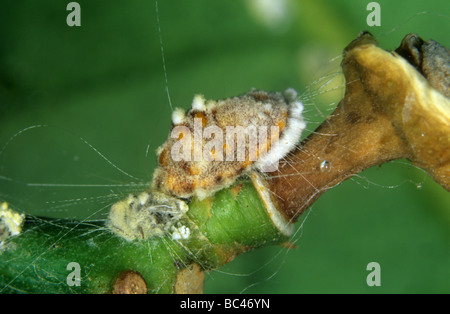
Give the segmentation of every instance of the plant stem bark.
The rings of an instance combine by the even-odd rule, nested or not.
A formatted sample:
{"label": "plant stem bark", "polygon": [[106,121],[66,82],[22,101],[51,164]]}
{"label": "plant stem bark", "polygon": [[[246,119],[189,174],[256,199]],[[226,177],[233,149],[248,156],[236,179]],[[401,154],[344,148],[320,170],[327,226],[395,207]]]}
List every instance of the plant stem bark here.
{"label": "plant stem bark", "polygon": [[[287,219],[294,221],[325,191],[367,168],[400,158],[408,158],[416,165],[424,169],[439,183],[450,191],[450,101],[444,94],[448,92],[448,72],[450,61],[448,50],[432,41],[425,42],[416,35],[407,35],[398,50],[405,56],[415,55],[416,62],[411,64],[403,57],[397,53],[388,52],[378,48],[375,39],[365,31],[344,50],[342,66],[346,81],[345,95],[330,118],[325,121],[315,132],[305,139],[299,149],[295,151],[272,177],[269,183],[274,196],[274,200]],[[419,60],[439,60],[435,62],[419,63]],[[419,51],[418,46],[427,48]],[[435,49],[429,49],[430,45],[434,45]]]}

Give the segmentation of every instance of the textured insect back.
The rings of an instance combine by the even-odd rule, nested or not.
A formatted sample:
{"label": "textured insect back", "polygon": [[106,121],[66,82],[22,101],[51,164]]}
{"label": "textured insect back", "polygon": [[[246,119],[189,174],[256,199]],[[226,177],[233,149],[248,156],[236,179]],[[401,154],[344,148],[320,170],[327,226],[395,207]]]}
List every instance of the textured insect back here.
{"label": "textured insect back", "polygon": [[202,199],[211,195],[215,192],[231,185],[241,176],[255,170],[266,172],[277,171],[278,161],[282,158],[298,144],[305,123],[302,116],[303,106],[297,99],[297,93],[292,89],[288,89],[284,94],[254,90],[236,97],[219,100],[205,100],[202,95],[196,95],[193,100],[191,109],[186,113],[179,108],[174,111],[172,117],[173,125],[168,139],[157,151],[159,165],[154,174],[153,188],[180,198],[188,198],[195,196]]}

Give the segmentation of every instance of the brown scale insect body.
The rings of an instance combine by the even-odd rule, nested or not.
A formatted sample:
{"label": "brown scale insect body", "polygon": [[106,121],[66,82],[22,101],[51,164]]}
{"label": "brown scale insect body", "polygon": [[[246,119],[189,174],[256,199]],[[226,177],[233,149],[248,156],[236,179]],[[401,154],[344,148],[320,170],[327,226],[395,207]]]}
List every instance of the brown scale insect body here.
{"label": "brown scale insect body", "polygon": [[[273,143],[278,142],[289,123],[290,102],[294,99],[288,99],[280,93],[273,93],[257,90],[252,90],[247,93],[236,97],[215,101],[210,100],[205,101],[202,96],[195,96],[192,109],[186,113],[178,111],[179,117],[173,117],[173,125],[168,139],[157,151],[159,165],[154,174],[153,183],[153,188],[180,198],[188,198],[195,195],[201,199],[206,197],[223,188],[230,186],[238,177],[251,171],[260,157],[270,150]],[[179,150],[176,143],[185,140],[190,151],[185,154],[185,160],[177,160],[172,157]],[[249,140],[252,126],[257,132],[263,127],[267,131],[257,134],[258,145],[255,151],[250,149]],[[201,150],[201,158],[195,158],[196,144]],[[220,129],[219,134],[205,131],[215,127]],[[244,146],[238,146],[240,136],[245,136]],[[217,140],[221,145],[210,145],[212,140]],[[245,152],[238,157],[238,150],[244,148]],[[271,132],[271,127],[277,127],[277,133]],[[230,133],[230,127],[237,131]],[[173,132],[182,128],[182,132]]]}

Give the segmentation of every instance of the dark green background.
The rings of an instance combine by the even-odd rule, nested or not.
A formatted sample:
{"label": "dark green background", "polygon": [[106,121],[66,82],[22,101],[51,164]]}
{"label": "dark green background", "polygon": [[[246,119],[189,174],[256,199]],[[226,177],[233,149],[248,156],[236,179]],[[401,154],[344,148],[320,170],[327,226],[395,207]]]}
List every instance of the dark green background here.
{"label": "dark green background", "polygon": [[[97,218],[106,212],[111,202],[143,187],[129,186],[130,182],[148,182],[156,163],[154,150],[167,138],[171,111],[167,97],[154,1],[80,1],[82,27],[68,27],[66,23],[68,1],[22,1],[1,1],[0,11],[0,148],[0,200],[8,201],[16,208],[32,214],[59,217]],[[188,108],[195,92],[214,99],[238,95],[254,87],[278,92],[293,86],[307,100],[306,115],[310,132],[330,113],[343,94],[341,77],[321,88],[328,78],[338,74],[341,50],[362,30],[370,30],[385,49],[395,49],[406,33],[415,32],[425,39],[432,38],[448,47],[450,43],[448,34],[450,6],[449,1],[380,1],[382,27],[367,27],[367,1],[288,1],[288,14],[272,27],[257,17],[250,1],[213,0],[167,1],[159,0],[158,6],[170,95],[174,107]],[[237,293],[243,291],[251,293],[389,293],[450,292],[450,195],[420,170],[414,168],[406,161],[397,161],[379,168],[369,170],[326,193],[312,208],[302,230],[295,236],[297,248],[290,251],[277,247],[263,249],[243,255],[219,271],[208,274],[205,293]],[[370,288],[366,283],[366,265],[373,261],[381,264],[382,286]],[[31,187],[24,183],[80,184],[107,185],[103,187]],[[139,180],[128,177],[110,165],[82,140],[86,141],[116,165]],[[13,136],[31,126],[35,127]]]}

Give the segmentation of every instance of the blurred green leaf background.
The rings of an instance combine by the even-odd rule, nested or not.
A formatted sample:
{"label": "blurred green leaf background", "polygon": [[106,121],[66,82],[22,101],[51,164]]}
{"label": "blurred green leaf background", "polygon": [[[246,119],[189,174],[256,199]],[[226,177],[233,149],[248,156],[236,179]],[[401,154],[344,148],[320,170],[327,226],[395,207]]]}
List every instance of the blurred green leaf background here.
{"label": "blurred green leaf background", "polygon": [[[103,218],[112,202],[132,192],[144,189],[156,164],[155,149],[167,139],[171,112],[167,90],[173,107],[189,108],[193,95],[200,92],[210,99],[226,98],[244,93],[253,87],[273,91],[295,87],[305,100],[309,133],[331,112],[344,93],[344,82],[339,65],[342,49],[363,30],[371,31],[384,49],[395,49],[407,33],[417,33],[424,39],[432,38],[449,48],[449,25],[450,5],[447,0],[419,1],[378,1],[381,7],[381,27],[369,27],[366,22],[368,1],[301,1],[159,0],[157,17],[155,1],[78,1],[81,7],[81,27],[69,27],[66,23],[68,1],[9,1],[0,3],[0,201],[7,201],[15,208],[34,215],[52,217]],[[396,161],[375,169],[371,169],[333,189],[320,198],[304,216],[306,220],[294,239],[297,248],[292,250],[276,247],[265,248],[240,256],[224,268],[207,275],[205,293],[450,293],[450,195],[422,171],[413,167],[406,161]],[[381,287],[368,287],[366,265],[377,261],[381,266]],[[163,69],[162,48],[164,53],[167,83]]]}

